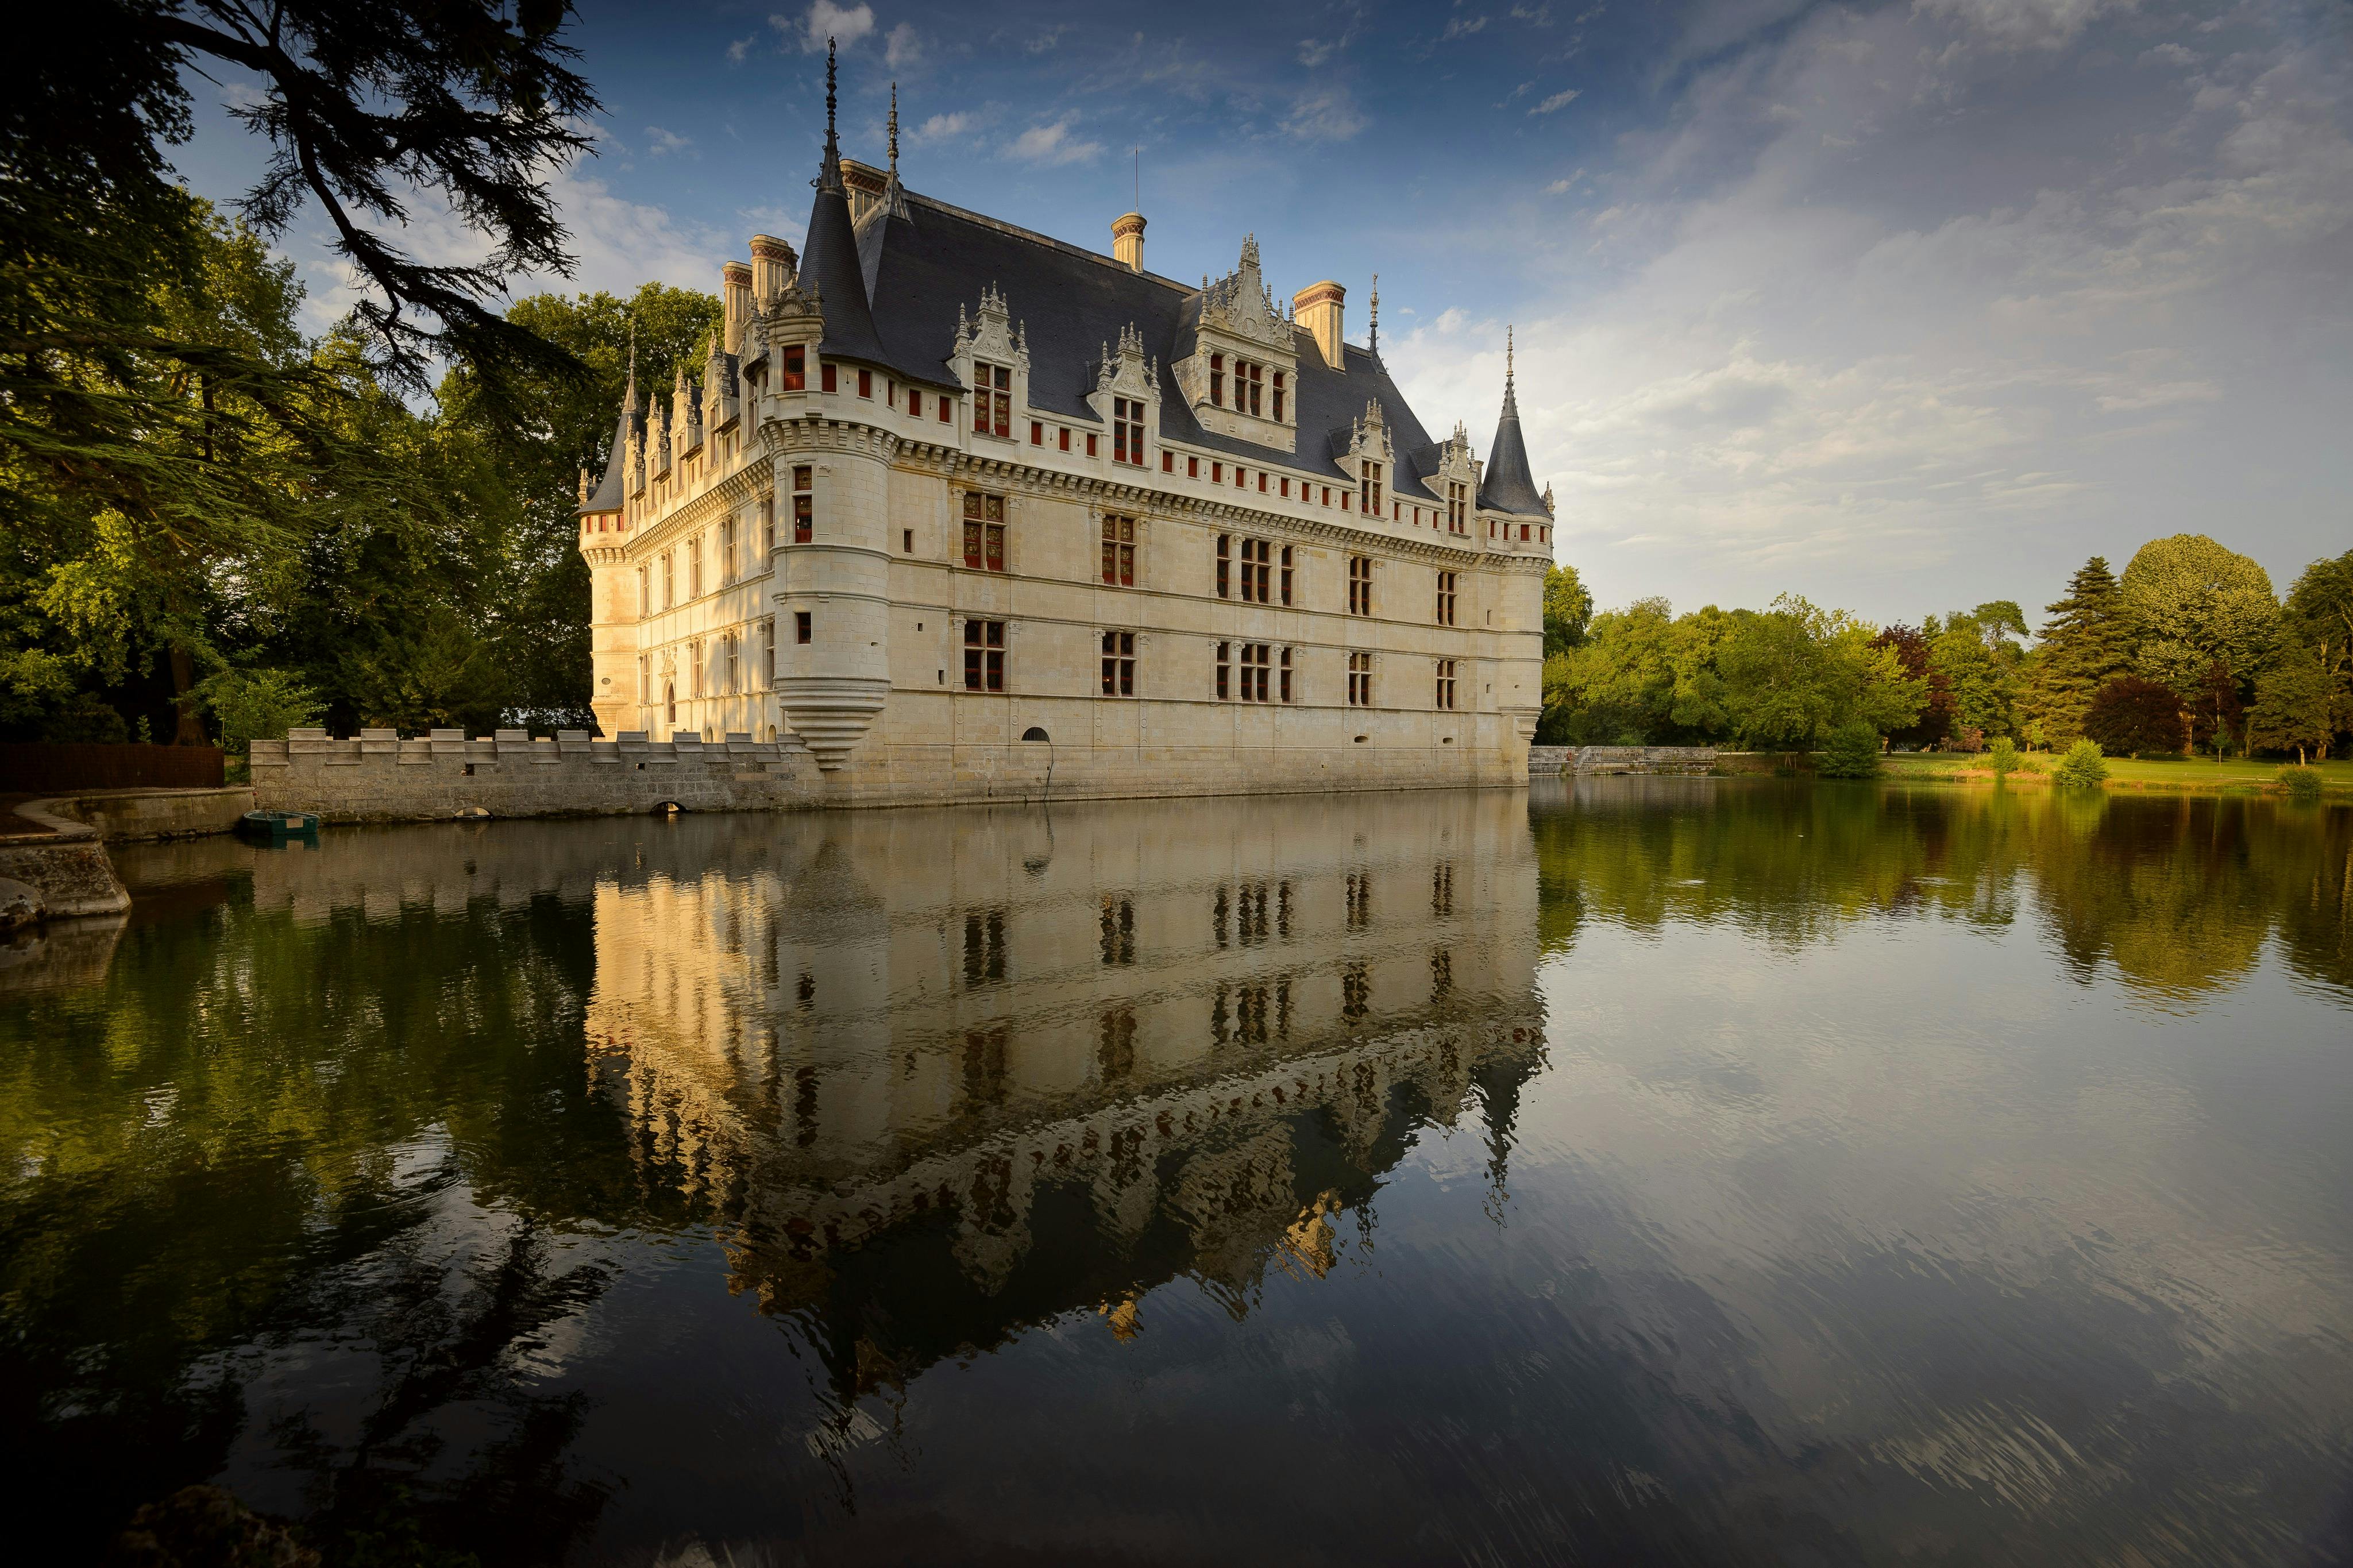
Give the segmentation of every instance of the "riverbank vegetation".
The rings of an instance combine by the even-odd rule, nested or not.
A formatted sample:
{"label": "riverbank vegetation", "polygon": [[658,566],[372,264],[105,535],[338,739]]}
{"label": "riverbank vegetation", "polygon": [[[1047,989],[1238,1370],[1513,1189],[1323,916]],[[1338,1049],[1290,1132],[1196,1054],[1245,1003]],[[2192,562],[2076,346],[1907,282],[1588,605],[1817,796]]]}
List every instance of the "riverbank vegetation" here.
{"label": "riverbank vegetation", "polygon": [[[2281,599],[2261,565],[2201,535],[2180,534],[2143,544],[2119,578],[2101,556],[2086,561],[2036,628],[2014,601],[1996,601],[1885,627],[1786,595],[1763,611],[1704,608],[1678,615],[1661,598],[1597,613],[1572,567],[1556,567],[1546,586],[1544,707],[1538,739],[1553,744],[1717,744],[1750,749],[1824,749],[1842,728],[1867,724],[1885,741],[1893,763],[1952,771],[2004,740],[2019,753],[2063,753],[2085,738],[2099,743],[2119,784],[2136,781],[2124,758],[2232,760],[2268,781],[2276,766],[2250,764],[2257,755],[2299,763],[2344,753],[2353,737],[2353,552],[2310,564]],[[1905,763],[1922,752],[1940,762]]]}

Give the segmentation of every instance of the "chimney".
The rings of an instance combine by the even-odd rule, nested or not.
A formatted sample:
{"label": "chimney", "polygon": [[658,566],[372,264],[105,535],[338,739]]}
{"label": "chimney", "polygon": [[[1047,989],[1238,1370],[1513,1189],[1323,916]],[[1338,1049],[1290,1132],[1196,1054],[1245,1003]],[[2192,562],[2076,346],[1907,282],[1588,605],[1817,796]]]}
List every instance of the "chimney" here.
{"label": "chimney", "polygon": [[753,259],[752,300],[756,307],[764,309],[776,296],[783,291],[797,268],[797,258],[788,243],[773,236],[754,235],[751,242]]}
{"label": "chimney", "polygon": [[1139,274],[1143,268],[1144,237],[1146,221],[1140,213],[1131,212],[1115,219],[1112,226],[1114,258]]}
{"label": "chimney", "polygon": [[731,260],[723,267],[723,349],[730,354],[740,353],[743,335],[751,313],[751,292],[753,268],[742,260]]}
{"label": "chimney", "polygon": [[1343,370],[1343,318],[1345,289],[1338,282],[1327,279],[1314,283],[1293,296],[1296,323],[1311,333],[1327,366]]}

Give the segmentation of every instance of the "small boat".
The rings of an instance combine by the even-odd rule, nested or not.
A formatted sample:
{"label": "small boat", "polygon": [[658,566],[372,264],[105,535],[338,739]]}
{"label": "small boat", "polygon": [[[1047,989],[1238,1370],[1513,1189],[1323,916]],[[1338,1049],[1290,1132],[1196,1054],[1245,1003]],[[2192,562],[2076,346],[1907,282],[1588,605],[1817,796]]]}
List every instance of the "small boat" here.
{"label": "small boat", "polygon": [[237,826],[240,836],[259,841],[283,843],[291,838],[316,839],[321,819],[317,813],[269,810],[254,810],[243,814]]}

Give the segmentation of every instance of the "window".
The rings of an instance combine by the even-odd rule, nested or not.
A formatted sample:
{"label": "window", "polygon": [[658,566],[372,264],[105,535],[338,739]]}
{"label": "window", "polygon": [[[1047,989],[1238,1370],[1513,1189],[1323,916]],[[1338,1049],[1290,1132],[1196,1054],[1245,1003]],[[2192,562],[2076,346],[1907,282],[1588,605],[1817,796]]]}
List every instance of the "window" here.
{"label": "window", "polygon": [[723,651],[724,673],[724,691],[732,695],[740,689],[740,636],[732,632],[725,635],[723,640]]}
{"label": "window", "polygon": [[702,643],[699,639],[690,641],[688,645],[689,681],[689,694],[691,699],[702,697],[703,668],[702,664]]}
{"label": "window", "polygon": [[1187,477],[1198,479],[1199,472],[1199,459],[1196,457],[1188,457],[1187,460]]}
{"label": "window", "polygon": [[1271,542],[1267,540],[1244,538],[1241,542],[1240,596],[1243,602],[1270,603],[1271,595]]}
{"label": "window", "polygon": [[1218,700],[1226,700],[1229,697],[1230,644],[1219,641],[1216,646],[1214,693]]}
{"label": "window", "polygon": [[764,660],[764,671],[766,683],[772,689],[776,678],[776,622],[772,616],[763,622]]}
{"label": "window", "polygon": [[1162,458],[1162,472],[1173,474],[1175,453],[1164,450],[1161,455]]}
{"label": "window", "polygon": [[1530,525],[1524,523],[1520,525],[1520,542],[1527,542],[1530,537]]}
{"label": "window", "polygon": [[1144,405],[1141,401],[1114,398],[1113,461],[1141,466],[1145,463]]}
{"label": "window", "polygon": [[1451,710],[1455,706],[1456,678],[1455,674],[1456,661],[1450,659],[1437,660],[1435,706],[1440,710]]}
{"label": "window", "polygon": [[1222,406],[1224,400],[1224,356],[1220,353],[1212,353],[1210,360],[1210,400],[1213,405]]}
{"label": "window", "polygon": [[1131,518],[1107,515],[1103,519],[1102,560],[1102,580],[1106,585],[1133,586],[1134,579],[1134,521]]}
{"label": "window", "polygon": [[1240,678],[1236,695],[1243,701],[1263,703],[1269,700],[1271,652],[1270,645],[1251,643],[1241,645]]}
{"label": "window", "polygon": [[1247,474],[1245,468],[1238,465],[1235,469],[1235,482],[1237,488],[1247,488]]}
{"label": "window", "polygon": [[1005,622],[968,618],[965,623],[965,686],[966,690],[997,692],[1005,690]]}
{"label": "window", "polygon": [[1441,571],[1437,574],[1436,623],[1441,626],[1454,626],[1456,622],[1457,573],[1451,571]]}
{"label": "window", "polygon": [[1091,458],[1096,458],[1099,454],[1098,443],[1099,439],[1097,433],[1088,433],[1085,438],[1086,446],[1086,455]]}
{"label": "window", "polygon": [[812,641],[813,634],[812,613],[806,611],[795,612],[795,634],[797,645],[809,645]]}
{"label": "window", "polygon": [[1229,564],[1231,535],[1219,534],[1217,539],[1215,576],[1216,593],[1221,598],[1229,597]]}
{"label": "window", "polygon": [[860,367],[857,373],[858,395],[861,398],[871,399],[872,395],[872,375],[871,370]]}
{"label": "window", "polygon": [[1293,603],[1293,546],[1286,545],[1282,548],[1279,584],[1280,603],[1287,606]]}
{"label": "window", "polygon": [[775,505],[773,498],[764,498],[760,504],[760,521],[763,552],[773,550],[775,543]]}
{"label": "window", "polygon": [[1291,494],[1291,479],[1286,477],[1280,480],[1280,496],[1287,500]]}
{"label": "window", "polygon": [[783,393],[806,390],[806,346],[797,344],[786,346],[782,352],[782,365],[779,380],[779,391]]}
{"label": "window", "polygon": [[1347,657],[1348,680],[1348,703],[1352,706],[1370,706],[1372,701],[1372,656],[1367,652],[1351,652]]}
{"label": "window", "polygon": [[813,489],[813,466],[802,465],[793,468],[793,540],[795,543],[807,543],[813,541],[814,500]]}
{"label": "window", "polygon": [[1279,664],[1279,700],[1288,705],[1293,701],[1293,650],[1287,647],[1280,650]]}
{"label": "window", "polygon": [[1258,364],[1237,361],[1234,369],[1234,407],[1238,411],[1260,416],[1262,407],[1263,368]]}
{"label": "window", "polygon": [[642,706],[650,699],[649,676],[649,660],[648,655],[640,654],[637,660],[637,684],[638,700]]}
{"label": "window", "polygon": [[1322,487],[1321,504],[1327,507],[1332,503],[1332,492],[1329,486]]}
{"label": "window", "polygon": [[976,433],[992,434],[1000,437],[1009,436],[1011,371],[1006,366],[976,363],[975,369],[975,396],[974,426]]}
{"label": "window", "polygon": [[1059,449],[1067,452],[1071,450],[1071,429],[1067,426],[1060,426],[1059,430]]}
{"label": "window", "polygon": [[954,419],[954,405],[953,399],[944,395],[939,395],[935,400],[937,417],[940,423],[952,423]]}
{"label": "window", "polygon": [[1272,374],[1271,416],[1274,421],[1280,423],[1284,420],[1285,373],[1278,371]]}
{"label": "window", "polygon": [[691,600],[702,595],[702,536],[698,534],[688,542],[688,562],[689,576],[688,595]]}
{"label": "window", "polygon": [[1257,488],[1261,493],[1265,493],[1269,488],[1269,479],[1267,473],[1261,469],[1257,476]]}
{"label": "window", "polygon": [[1372,613],[1372,562],[1370,558],[1353,554],[1348,561],[1348,614],[1369,616]]}
{"label": "window", "polygon": [[1033,420],[1030,424],[1030,440],[1033,447],[1043,447],[1043,422]]}
{"label": "window", "polygon": [[902,529],[902,552],[912,554],[913,550],[913,529]]}
{"label": "window", "polygon": [[1450,531],[1459,534],[1467,533],[1468,486],[1461,482],[1449,482],[1448,487],[1448,527]]}
{"label": "window", "polygon": [[1006,571],[1005,498],[967,491],[963,500],[964,526],[964,563],[967,568],[995,572]]}
{"label": "window", "polygon": [[731,515],[722,522],[718,564],[721,585],[731,584],[735,578],[735,540],[736,527],[734,518]]}
{"label": "window", "polygon": [[1131,696],[1134,694],[1134,636],[1133,632],[1105,631],[1102,640],[1102,670],[1103,694],[1106,696]]}
{"label": "window", "polygon": [[1362,512],[1368,517],[1377,516],[1382,506],[1381,464],[1366,460],[1363,465],[1360,481]]}
{"label": "window", "polygon": [[667,722],[674,728],[678,721],[677,699],[675,682],[666,682],[664,688],[667,714]]}
{"label": "window", "polygon": [[[638,612],[641,616],[650,612],[652,608],[649,596],[649,568],[641,563],[636,570]],[[641,679],[639,689],[642,693],[646,689]]]}
{"label": "window", "polygon": [[667,609],[672,607],[675,602],[674,587],[675,584],[673,552],[665,552],[660,559],[662,582],[662,608]]}
{"label": "window", "polygon": [[1350,510],[1355,498],[1354,494],[1344,489],[1341,495],[1340,500],[1341,508],[1345,513]]}
{"label": "window", "polygon": [[919,389],[909,388],[909,412],[911,416],[920,417],[922,414],[922,395]]}
{"label": "window", "polygon": [[823,363],[820,366],[820,387],[822,392],[831,394],[837,392],[837,366],[830,363]]}

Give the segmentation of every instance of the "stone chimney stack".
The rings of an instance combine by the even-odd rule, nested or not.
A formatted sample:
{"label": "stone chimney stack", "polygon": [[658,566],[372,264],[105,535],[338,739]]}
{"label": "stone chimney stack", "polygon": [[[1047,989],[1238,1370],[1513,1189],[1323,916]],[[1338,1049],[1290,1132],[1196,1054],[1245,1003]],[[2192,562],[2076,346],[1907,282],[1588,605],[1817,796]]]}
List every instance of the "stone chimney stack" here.
{"label": "stone chimney stack", "polygon": [[1146,221],[1140,213],[1131,212],[1115,219],[1112,226],[1114,258],[1139,274],[1143,269],[1144,237]]}
{"label": "stone chimney stack", "polygon": [[795,272],[798,259],[788,243],[773,236],[756,235],[752,237],[752,299],[755,308],[764,309],[785,289]]}
{"label": "stone chimney stack", "polygon": [[1343,370],[1343,331],[1345,288],[1335,281],[1327,279],[1314,283],[1293,296],[1296,323],[1311,333],[1327,366]]}
{"label": "stone chimney stack", "polygon": [[740,353],[743,336],[751,313],[753,268],[749,263],[731,259],[723,267],[723,348],[728,353]]}

